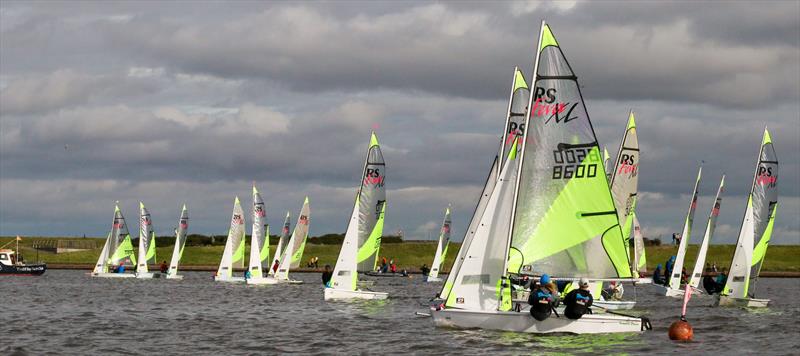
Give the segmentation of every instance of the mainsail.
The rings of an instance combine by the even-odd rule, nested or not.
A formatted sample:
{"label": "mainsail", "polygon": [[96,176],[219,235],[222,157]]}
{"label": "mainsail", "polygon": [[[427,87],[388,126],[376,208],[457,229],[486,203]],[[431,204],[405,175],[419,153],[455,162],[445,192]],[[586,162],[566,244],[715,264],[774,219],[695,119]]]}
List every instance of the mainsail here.
{"label": "mainsail", "polygon": [[281,231],[281,235],[275,249],[274,257],[270,263],[268,275],[275,275],[275,271],[272,267],[275,263],[279,263],[283,252],[283,247],[286,241],[288,240],[290,231],[290,213],[291,212],[287,211],[284,223]]}
{"label": "mainsail", "polygon": [[169,275],[177,275],[178,269],[178,265],[183,253],[186,242],[189,216],[188,215],[188,211],[185,204],[184,204],[181,211],[178,227],[175,232],[176,239],[169,268]]}
{"label": "mainsail", "polygon": [[361,182],[356,201],[359,219],[358,224],[358,251],[357,255],[358,271],[371,271],[376,269],[382,234],[386,200],[385,184],[386,168],[384,160],[376,134],[372,132],[363,170]]}
{"label": "mainsail", "polygon": [[611,189],[618,215],[618,218],[622,228],[623,237],[626,241],[626,248],[630,245],[627,241],[629,241],[633,220],[631,216],[635,208],[638,189],[638,167],[640,159],[640,155],[637,131],[633,112],[631,110],[628,120],[625,132],[615,161],[615,165],[611,174]]}
{"label": "mainsail", "polygon": [[451,233],[451,217],[450,206],[447,207],[442,224],[436,251],[429,275],[429,277],[437,278],[440,271],[440,268],[446,258],[447,250],[449,245]]}
{"label": "mainsail", "polygon": [[263,277],[262,269],[264,261],[269,257],[269,227],[266,221],[266,211],[264,202],[260,194],[255,186],[253,186],[253,220],[251,232],[251,247],[249,259],[249,268],[252,278],[258,278]]}
{"label": "mainsail", "polygon": [[690,205],[685,222],[676,259],[672,269],[672,273],[669,283],[669,287],[673,289],[680,289],[681,278],[684,259],[690,238],[693,221],[697,204],[697,201],[699,193],[699,186],[702,174],[702,165],[699,170],[694,188]]}
{"label": "mainsail", "polygon": [[722,198],[722,194],[724,190],[724,185],[725,175],[723,175],[717,192],[716,197],[709,216],[705,232],[697,257],[689,283],[689,285],[697,289],[701,280],[707,252],[709,244],[714,232],[718,215],[721,207]]}
{"label": "mainsail", "polygon": [[752,185],[734,255],[732,260],[728,279],[722,294],[737,298],[754,298],[754,286],[763,263],[772,232],[778,203],[778,161],[769,132],[765,128]]}
{"label": "mainsail", "polygon": [[295,228],[284,252],[277,271],[274,278],[288,280],[288,273],[290,268],[295,268],[299,267],[308,235],[310,219],[309,215],[310,213],[309,200],[306,196],[301,210]]}
{"label": "mainsail", "polygon": [[140,202],[140,224],[138,262],[136,269],[137,273],[148,273],[148,263],[156,263],[156,249],[155,234],[152,225],[151,215],[142,202]]}
{"label": "mainsail", "polygon": [[217,277],[223,279],[232,277],[233,268],[237,261],[241,267],[243,265],[245,244],[245,225],[244,213],[239,200],[238,195],[235,199],[231,220],[231,223],[222,258],[217,273]]}
{"label": "mainsail", "polygon": [[582,98],[577,78],[548,25],[543,24],[534,72],[535,78],[530,100],[526,128],[527,138],[523,140],[519,175],[517,177],[513,204],[510,247],[507,269],[508,273],[541,274],[546,273],[560,277],[618,278],[632,276],[617,213],[605,172],[600,148]]}
{"label": "mainsail", "polygon": [[529,87],[521,71],[515,66],[510,97],[509,106],[503,133],[501,139],[499,152],[494,159],[477,204],[465,233],[461,246],[442,290],[439,294],[440,298],[447,300],[455,281],[456,276],[465,258],[466,251],[468,250],[480,220],[485,210],[490,195],[501,173],[502,166],[505,162],[505,158],[510,154],[510,148],[513,144],[514,139],[512,134],[517,136],[517,149],[521,145],[520,140],[524,133],[524,120],[527,113],[527,105],[530,94]]}

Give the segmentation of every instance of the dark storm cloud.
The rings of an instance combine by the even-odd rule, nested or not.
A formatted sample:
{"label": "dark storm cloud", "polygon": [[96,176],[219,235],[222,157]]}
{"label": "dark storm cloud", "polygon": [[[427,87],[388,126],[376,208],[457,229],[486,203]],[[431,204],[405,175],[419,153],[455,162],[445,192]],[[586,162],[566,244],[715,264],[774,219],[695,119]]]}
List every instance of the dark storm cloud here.
{"label": "dark storm cloud", "polygon": [[[351,2],[280,3],[238,2],[63,2],[39,3],[3,1],[0,10],[0,235],[22,233],[103,235],[113,200],[122,200],[129,215],[134,212],[136,199],[144,200],[158,219],[160,231],[168,233],[180,202],[188,201],[198,232],[224,233],[233,195],[247,196],[252,180],[266,193],[271,216],[280,218],[286,209],[295,212],[306,193],[312,196],[313,234],[342,231],[357,183],[370,128],[377,128],[388,165],[389,202],[386,231],[401,228],[418,239],[441,222],[442,208],[453,203],[455,234],[466,224],[498,145],[513,67],[518,65],[529,76],[540,18],[547,19],[577,74],[600,142],[615,152],[629,108],[636,109],[642,150],[640,213],[646,233],[657,235],[679,230],[699,161],[706,161],[699,217],[723,172],[727,173],[728,196],[720,218],[719,241],[735,240],[763,126],[769,124],[781,163],[781,210],[776,227],[776,242],[800,240],[800,202],[800,103],[800,19],[798,2],[775,2],[758,6],[742,2],[511,2],[507,3]],[[38,197],[47,197],[47,207],[36,202]]]}

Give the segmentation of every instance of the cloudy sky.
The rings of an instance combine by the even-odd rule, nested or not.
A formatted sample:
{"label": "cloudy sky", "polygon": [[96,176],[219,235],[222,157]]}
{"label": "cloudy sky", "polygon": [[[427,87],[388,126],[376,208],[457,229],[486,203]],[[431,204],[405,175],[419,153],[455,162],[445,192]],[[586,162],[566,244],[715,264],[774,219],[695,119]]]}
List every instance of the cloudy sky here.
{"label": "cloudy sky", "polygon": [[157,233],[168,234],[176,224],[181,203],[189,204],[192,233],[225,234],[235,194],[249,204],[250,185],[254,180],[266,198],[270,224],[279,226],[286,211],[298,212],[304,195],[311,196],[311,235],[345,231],[371,128],[377,128],[388,167],[387,233],[402,228],[407,238],[427,238],[427,230],[435,234],[447,203],[453,204],[453,233],[461,238],[499,142],[514,67],[519,65],[530,78],[540,19],[547,19],[577,74],[600,142],[615,151],[630,108],[636,111],[642,151],[639,212],[646,236],[668,238],[670,233],[681,229],[698,164],[706,161],[694,231],[702,231],[721,174],[728,174],[716,242],[733,243],[739,228],[764,125],[771,129],[780,163],[780,203],[773,242],[800,244],[800,1],[759,2],[599,2],[280,2],[1,2],[0,11],[0,235],[73,235],[106,236],[117,199],[129,220],[135,220],[140,199],[150,207]]}

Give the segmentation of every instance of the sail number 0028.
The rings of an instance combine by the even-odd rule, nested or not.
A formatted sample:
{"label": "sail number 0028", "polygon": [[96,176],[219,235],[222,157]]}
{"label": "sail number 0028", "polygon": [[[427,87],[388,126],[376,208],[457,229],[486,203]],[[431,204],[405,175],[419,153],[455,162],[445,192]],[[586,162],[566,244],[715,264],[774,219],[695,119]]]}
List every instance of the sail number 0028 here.
{"label": "sail number 0028", "polygon": [[590,178],[597,176],[597,164],[600,160],[598,150],[592,150],[588,148],[571,148],[573,149],[554,150],[554,163],[552,179]]}

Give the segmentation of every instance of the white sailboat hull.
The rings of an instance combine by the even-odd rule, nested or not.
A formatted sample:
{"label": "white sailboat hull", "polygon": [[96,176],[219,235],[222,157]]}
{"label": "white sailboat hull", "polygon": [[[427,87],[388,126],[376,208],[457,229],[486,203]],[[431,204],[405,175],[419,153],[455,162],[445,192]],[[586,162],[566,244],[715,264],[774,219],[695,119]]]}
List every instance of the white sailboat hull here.
{"label": "white sailboat hull", "polygon": [[277,279],[270,277],[263,277],[261,278],[253,278],[247,279],[246,283],[249,285],[264,285],[285,284],[302,284],[302,281]]}
{"label": "white sailboat hull", "polygon": [[363,287],[374,286],[376,283],[376,281],[372,280],[358,280],[357,283],[357,287]]}
{"label": "white sailboat hull", "polygon": [[616,301],[594,300],[593,305],[604,309],[611,310],[625,310],[632,309],[636,306],[636,301]]}
{"label": "white sailboat hull", "polygon": [[718,306],[733,307],[756,308],[767,308],[771,300],[767,299],[743,298],[738,298],[727,296],[718,296],[716,304]]}
{"label": "white sailboat hull", "polygon": [[137,279],[146,279],[161,278],[162,274],[159,272],[145,272],[141,273],[136,273],[135,275]]}
{"label": "white sailboat hull", "polygon": [[[682,298],[685,293],[685,289],[674,289],[667,286],[659,285],[654,285],[657,295],[666,296],[676,298]],[[692,294],[695,295],[700,295],[704,293],[698,289],[693,289]]]}
{"label": "white sailboat hull", "polygon": [[558,333],[581,334],[616,333],[638,333],[644,331],[643,319],[607,314],[588,314],[577,320],[569,319],[563,316],[558,317],[554,315],[543,321],[537,321],[529,313],[494,311],[472,311],[453,309],[444,309],[442,310],[432,310],[431,314],[435,325],[440,327],[475,328],[539,334]]}
{"label": "white sailboat hull", "polygon": [[171,274],[167,274],[165,278],[168,279],[179,280],[183,280],[184,276],[183,275]]}
{"label": "white sailboat hull", "polygon": [[343,290],[331,288],[324,288],[324,300],[341,300],[354,299],[377,300],[383,300],[388,298],[388,293],[382,292],[377,292],[357,290],[353,291],[347,290]]}
{"label": "white sailboat hull", "polygon": [[634,283],[637,284],[651,284],[653,283],[653,279],[649,277],[641,277],[637,279],[636,279]]}
{"label": "white sailboat hull", "polygon": [[245,282],[245,278],[243,277],[225,277],[215,276],[213,281],[221,282],[236,283],[240,283]]}
{"label": "white sailboat hull", "polygon": [[129,273],[92,273],[91,275],[92,277],[109,278],[136,278],[135,274]]}
{"label": "white sailboat hull", "polygon": [[443,280],[441,278],[437,277],[432,277],[428,276],[426,282],[442,282]]}

